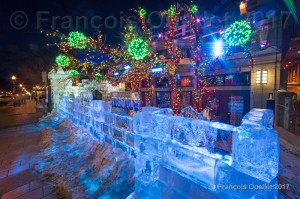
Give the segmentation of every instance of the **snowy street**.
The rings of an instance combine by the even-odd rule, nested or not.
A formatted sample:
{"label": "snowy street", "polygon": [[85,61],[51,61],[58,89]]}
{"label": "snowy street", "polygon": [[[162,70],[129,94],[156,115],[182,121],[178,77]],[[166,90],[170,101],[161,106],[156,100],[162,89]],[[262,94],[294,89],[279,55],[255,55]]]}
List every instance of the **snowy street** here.
{"label": "snowy street", "polygon": [[[133,159],[120,150],[115,150],[111,147],[107,145],[103,147],[91,139],[87,132],[82,131],[82,129],[75,129],[69,122],[58,117],[54,117],[50,119],[44,119],[39,123],[37,123],[42,114],[35,111],[35,103],[33,100],[20,107],[4,106],[0,107],[1,114],[0,125],[0,198],[4,199],[23,198],[34,199],[75,198],[93,198],[103,196],[116,195],[120,198],[126,198],[133,190]],[[60,195],[58,196],[54,193],[54,189]]]}
{"label": "snowy street", "polygon": [[34,99],[19,107],[7,106],[0,106],[0,186],[0,198],[4,199],[23,198],[29,198],[36,199],[43,198],[52,199],[57,198],[53,189],[53,184],[46,180],[44,175],[38,173],[33,169],[34,165],[37,161],[37,157],[39,152],[39,142],[41,138],[41,132],[37,125],[38,118],[43,115],[40,113],[36,113]]}

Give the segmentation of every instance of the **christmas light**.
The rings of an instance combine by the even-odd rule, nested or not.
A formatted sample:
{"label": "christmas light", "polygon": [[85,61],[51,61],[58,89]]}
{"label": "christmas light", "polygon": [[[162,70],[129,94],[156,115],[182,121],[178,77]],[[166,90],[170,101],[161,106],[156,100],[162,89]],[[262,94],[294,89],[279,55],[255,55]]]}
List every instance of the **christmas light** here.
{"label": "christmas light", "polygon": [[147,53],[148,53],[149,49],[147,42],[140,38],[138,38],[131,41],[128,47],[128,52],[132,57],[132,58],[136,60],[140,60],[146,57]]}
{"label": "christmas light", "polygon": [[176,7],[172,6],[168,9],[168,14],[171,16],[175,15],[175,8]]}
{"label": "christmas light", "polygon": [[156,72],[162,72],[163,69],[161,67],[159,68],[153,68],[152,67],[151,72],[155,73]]}
{"label": "christmas light", "polygon": [[79,72],[76,70],[70,70],[69,75],[74,78],[80,77],[78,76],[80,75]]}
{"label": "christmas light", "polygon": [[214,46],[214,56],[217,57],[222,55],[223,49],[223,44],[221,40],[217,40],[219,41],[215,41]]}
{"label": "christmas light", "polygon": [[140,8],[139,12],[140,16],[145,17],[146,15],[146,10],[142,8]]}
{"label": "christmas light", "polygon": [[192,5],[190,9],[191,13],[193,13],[193,14],[197,12],[198,11],[198,7],[196,5]]}
{"label": "christmas light", "polygon": [[64,55],[59,55],[56,57],[56,61],[57,65],[62,67],[63,68],[67,67],[68,65],[69,67],[70,61],[69,57],[68,57]]}
{"label": "christmas light", "polygon": [[94,76],[94,78],[98,81],[102,79],[103,78],[102,74],[98,73],[97,72]]}
{"label": "christmas light", "polygon": [[237,21],[230,25],[225,31],[224,35],[224,39],[226,43],[229,47],[238,46],[242,46],[250,42],[252,35],[252,30],[251,26],[247,23],[248,22],[244,20],[242,21]]}
{"label": "christmas light", "polygon": [[125,70],[129,70],[131,67],[128,65],[127,64],[124,68]]}
{"label": "christmas light", "polygon": [[77,31],[75,32],[70,32],[68,38],[67,37],[69,45],[76,48],[81,49],[87,48],[86,47],[87,43],[87,39],[84,35],[83,33]]}

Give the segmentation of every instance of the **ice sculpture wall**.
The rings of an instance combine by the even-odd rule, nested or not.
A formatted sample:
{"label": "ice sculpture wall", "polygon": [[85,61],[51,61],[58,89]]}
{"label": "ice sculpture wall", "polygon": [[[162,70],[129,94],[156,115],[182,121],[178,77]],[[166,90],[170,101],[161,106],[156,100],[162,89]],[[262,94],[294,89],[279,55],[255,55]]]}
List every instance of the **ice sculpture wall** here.
{"label": "ice sculpture wall", "polygon": [[190,198],[277,198],[278,193],[274,186],[277,182],[279,155],[279,144],[277,132],[273,130],[273,111],[258,109],[253,109],[244,117],[241,126],[237,127],[225,124],[208,122],[197,119],[186,118],[172,115],[172,110],[152,107],[146,107],[140,112],[132,116],[122,115],[111,112],[111,105],[106,101],[90,100],[87,105],[82,105],[80,98],[69,101],[68,97],[63,97],[58,110],[61,115],[68,118],[76,125],[80,125],[87,129],[94,138],[98,140],[100,144],[106,142],[129,153],[135,157],[135,173],[137,178],[135,188],[135,198]]}

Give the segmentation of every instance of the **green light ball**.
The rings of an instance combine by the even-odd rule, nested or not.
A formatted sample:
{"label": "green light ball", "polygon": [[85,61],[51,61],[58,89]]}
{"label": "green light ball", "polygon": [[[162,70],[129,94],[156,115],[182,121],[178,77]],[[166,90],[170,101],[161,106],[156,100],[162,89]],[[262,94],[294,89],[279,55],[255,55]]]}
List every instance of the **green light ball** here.
{"label": "green light ball", "polygon": [[252,30],[251,26],[247,23],[248,22],[244,20],[242,21],[237,21],[230,25],[225,31],[224,35],[224,39],[226,43],[229,47],[238,46],[242,46],[250,42],[252,35]]}
{"label": "green light ball", "polygon": [[80,49],[82,49],[86,48],[87,44],[87,39],[83,33],[77,31],[75,32],[70,32],[68,38],[68,42],[70,46]]}
{"label": "green light ball", "polygon": [[142,8],[139,10],[139,12],[140,16],[145,17],[146,15],[146,10]]}
{"label": "green light ball", "polygon": [[94,76],[94,78],[99,80],[100,79],[103,77],[102,74],[98,73],[97,72]]}
{"label": "green light ball", "polygon": [[140,38],[136,38],[131,41],[128,47],[128,52],[132,57],[135,60],[140,60],[146,57],[149,50],[149,47],[147,42]]}
{"label": "green light ball", "polygon": [[193,14],[197,12],[198,10],[198,9],[197,5],[192,5],[190,9],[191,13],[193,13]]}
{"label": "green light ball", "polygon": [[168,14],[172,16],[175,14],[175,10],[174,6],[171,6],[168,10]]}
{"label": "green light ball", "polygon": [[67,67],[68,65],[69,67],[70,62],[71,62],[69,58],[70,57],[68,57],[64,55],[59,55],[56,57],[56,61],[57,65],[62,67],[63,68]]}
{"label": "green light ball", "polygon": [[78,77],[80,75],[78,71],[76,70],[70,70],[69,75],[72,77]]}

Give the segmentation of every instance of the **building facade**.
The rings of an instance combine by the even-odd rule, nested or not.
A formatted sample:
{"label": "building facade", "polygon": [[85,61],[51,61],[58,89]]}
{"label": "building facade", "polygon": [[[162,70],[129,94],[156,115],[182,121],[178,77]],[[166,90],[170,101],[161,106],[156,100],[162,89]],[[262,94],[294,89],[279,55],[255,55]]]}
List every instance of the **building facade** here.
{"label": "building facade", "polygon": [[[190,105],[200,112],[207,107],[212,108],[216,120],[228,123],[235,125],[239,125],[244,114],[253,108],[267,108],[267,99],[274,99],[277,90],[282,89],[281,74],[281,58],[282,28],[283,16],[279,10],[266,10],[264,14],[259,11],[261,7],[265,6],[265,2],[248,2],[250,8],[246,7],[246,12],[241,12],[241,16],[233,16],[229,18],[216,20],[216,16],[210,15],[210,18],[203,18],[200,12],[198,16],[202,29],[202,41],[201,46],[208,57],[213,57],[213,43],[221,37],[225,29],[233,22],[241,19],[246,20],[250,23],[254,33],[250,48],[251,54],[246,56],[244,51],[239,51],[214,58],[209,67],[213,69],[203,77],[199,77],[195,75],[194,59],[192,51],[195,45],[195,36],[189,25],[189,14],[178,4],[177,9],[180,13],[176,27],[174,45],[179,48],[182,57],[178,66],[176,77],[177,81],[176,85],[181,91],[181,104],[179,104],[180,109]],[[141,102],[142,106],[148,105],[171,108],[175,93],[171,91],[168,78],[154,77],[151,84],[141,83]],[[157,31],[152,44],[154,49],[160,56],[166,62],[170,61],[171,56],[168,52],[164,37],[168,36],[168,23],[162,31]],[[195,102],[195,92],[204,80],[210,83],[206,84],[207,92],[201,96],[200,100]],[[151,102],[147,102],[146,96],[149,95],[149,86],[151,86]],[[270,15],[266,15],[267,11]]]}

